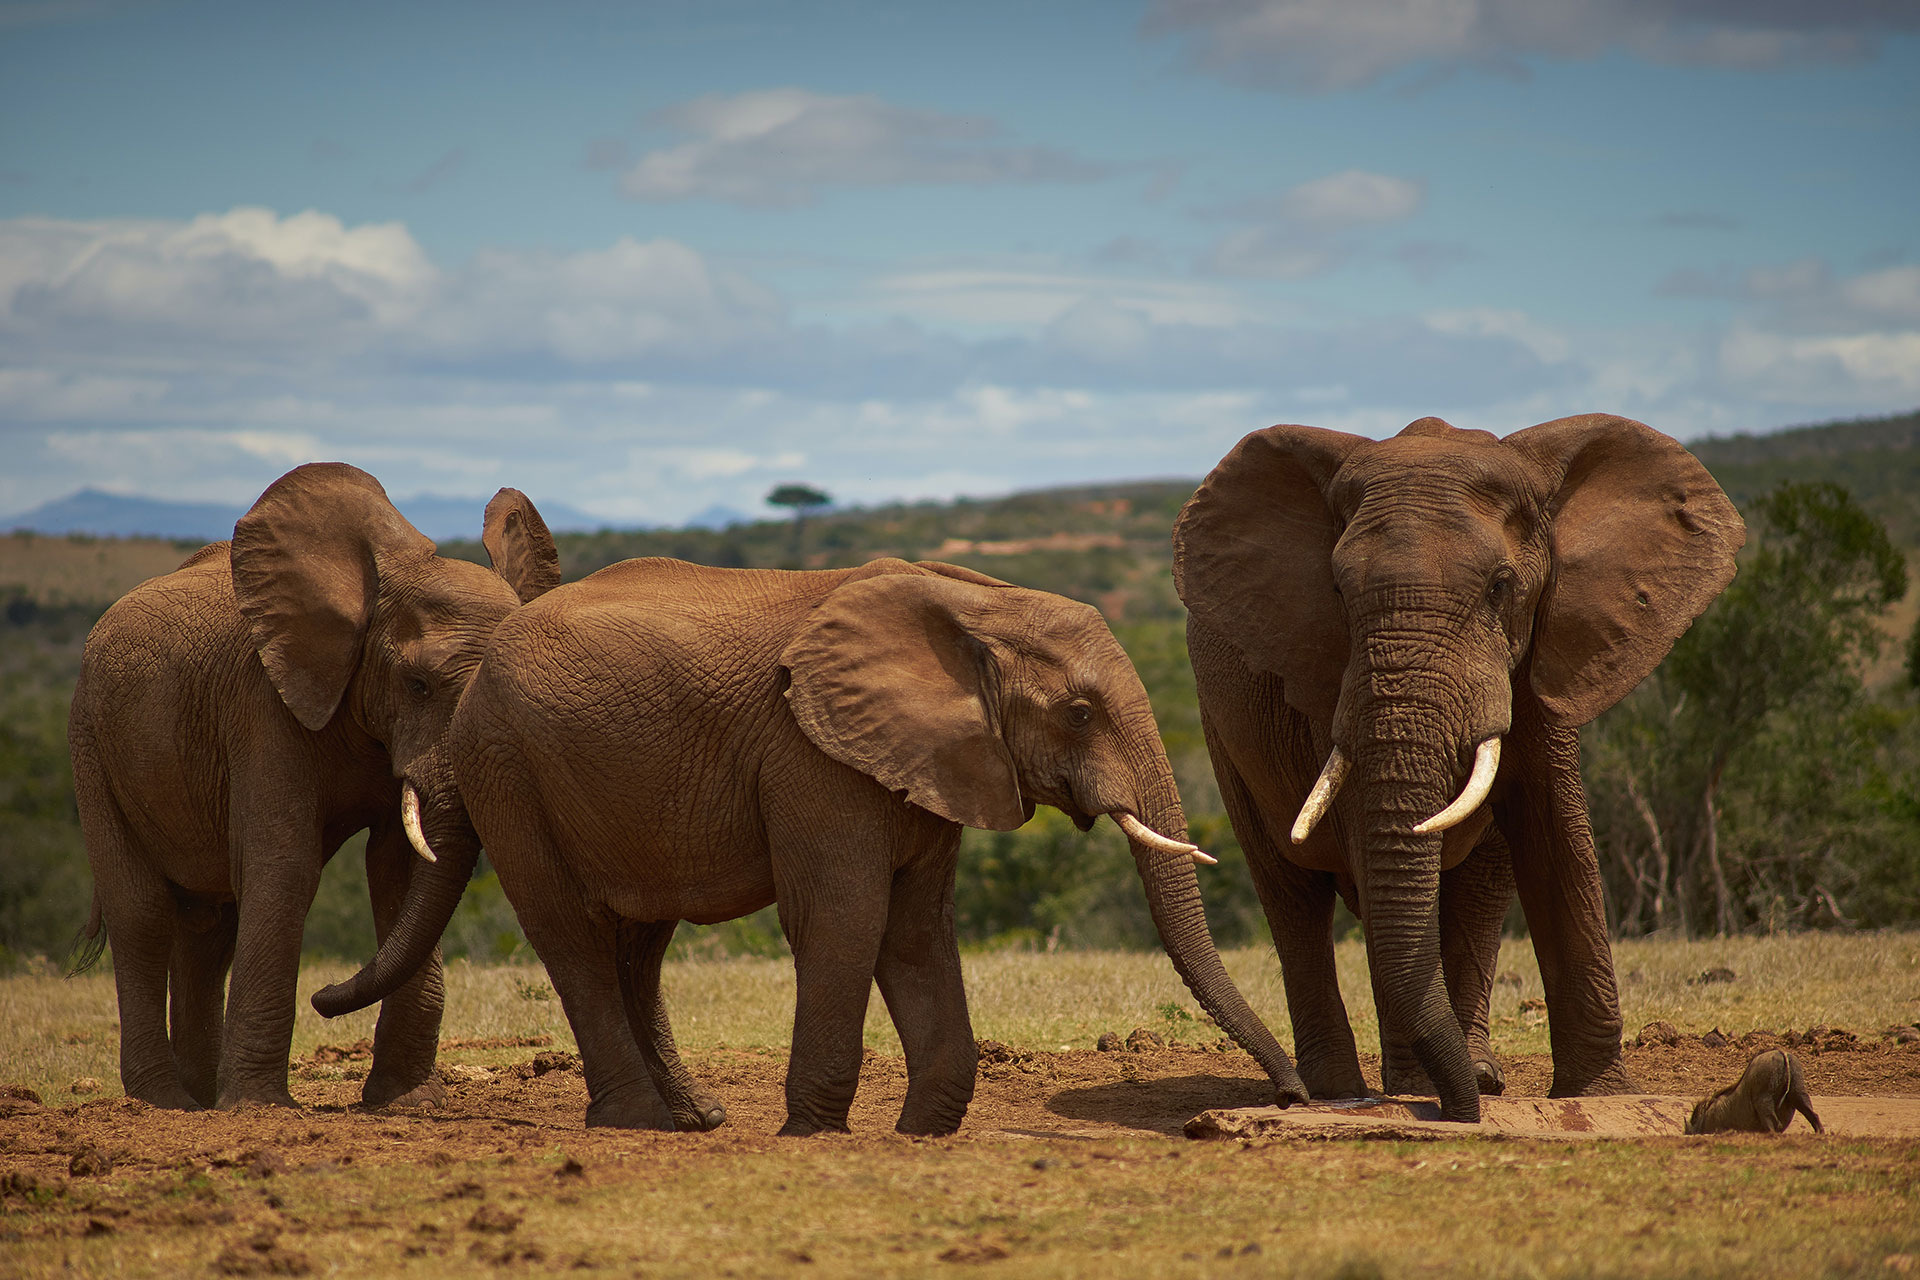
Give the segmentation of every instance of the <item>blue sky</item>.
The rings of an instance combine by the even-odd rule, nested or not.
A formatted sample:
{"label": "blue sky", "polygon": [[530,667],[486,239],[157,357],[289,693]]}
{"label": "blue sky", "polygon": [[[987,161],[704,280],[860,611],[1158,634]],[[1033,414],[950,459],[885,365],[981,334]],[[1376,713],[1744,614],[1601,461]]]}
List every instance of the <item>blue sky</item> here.
{"label": "blue sky", "polygon": [[487,494],[502,483],[621,522],[674,523],[716,504],[754,513],[773,485],[799,479],[860,503],[1134,477],[1201,474],[1247,430],[1292,420],[1382,436],[1427,413],[1502,433],[1569,412],[1624,412],[1682,438],[1912,408],[1920,402],[1920,13],[1911,4],[1706,0],[1153,0],[1129,4],[456,4],[287,6],[99,1],[0,4],[0,509],[16,512],[85,485],[179,499],[245,501],[294,463],[332,457],[364,465],[397,493]]}

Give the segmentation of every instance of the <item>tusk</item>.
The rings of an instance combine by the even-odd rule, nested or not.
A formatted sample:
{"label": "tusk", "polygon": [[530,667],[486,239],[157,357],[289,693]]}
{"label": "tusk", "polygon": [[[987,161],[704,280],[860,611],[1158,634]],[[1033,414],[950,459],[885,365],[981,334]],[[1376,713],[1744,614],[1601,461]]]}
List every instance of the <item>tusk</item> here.
{"label": "tusk", "polygon": [[1207,865],[1217,865],[1217,860],[1190,843],[1175,840],[1162,835],[1143,824],[1131,813],[1121,810],[1110,815],[1130,839],[1156,851],[1167,854],[1190,857],[1194,862]]}
{"label": "tusk", "polygon": [[410,781],[404,784],[401,805],[403,828],[414,850],[429,863],[437,862],[437,858],[426,838],[421,821],[421,807],[419,795]]}
{"label": "tusk", "polygon": [[1444,831],[1458,824],[1479,808],[1491,790],[1501,757],[1501,739],[1497,735],[1481,742],[1477,748],[1472,772],[1460,795],[1442,811],[1412,829],[1413,834],[1421,835]]}
{"label": "tusk", "polygon": [[1325,814],[1351,767],[1351,763],[1337,745],[1332,748],[1324,767],[1291,830],[1291,840],[1295,845],[1302,843]]}

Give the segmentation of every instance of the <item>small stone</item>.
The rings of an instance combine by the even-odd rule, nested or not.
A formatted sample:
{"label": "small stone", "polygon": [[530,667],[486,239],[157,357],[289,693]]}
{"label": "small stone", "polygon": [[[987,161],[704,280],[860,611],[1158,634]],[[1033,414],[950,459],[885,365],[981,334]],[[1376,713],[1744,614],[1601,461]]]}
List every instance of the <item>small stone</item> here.
{"label": "small stone", "polygon": [[101,1081],[97,1078],[89,1076],[75,1078],[69,1085],[69,1091],[76,1095],[85,1095],[99,1093],[102,1089]]}

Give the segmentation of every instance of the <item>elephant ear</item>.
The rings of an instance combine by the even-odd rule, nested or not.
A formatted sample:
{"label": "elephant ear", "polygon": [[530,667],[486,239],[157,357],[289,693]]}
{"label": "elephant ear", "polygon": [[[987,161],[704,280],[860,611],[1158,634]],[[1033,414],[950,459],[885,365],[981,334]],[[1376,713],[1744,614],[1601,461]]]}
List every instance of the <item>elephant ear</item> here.
{"label": "elephant ear", "polygon": [[1342,528],[1324,496],[1327,487],[1361,437],[1304,426],[1279,425],[1249,434],[1215,467],[1183,509],[1175,524],[1173,570],[1176,588],[1191,614],[1230,642],[1253,669],[1280,676],[1286,701],[1321,724],[1332,720],[1347,662],[1348,636],[1345,611],[1335,588],[1330,559]]}
{"label": "elephant ear", "polygon": [[365,630],[377,596],[381,565],[404,558],[432,556],[436,546],[402,517],[373,476],[344,463],[312,463],[297,468],[272,484],[235,526],[231,555],[235,597],[269,677],[301,725],[316,732],[330,721],[358,663]]}
{"label": "elephant ear", "polygon": [[482,541],[495,571],[512,587],[523,604],[560,584],[561,576],[554,539],[533,503],[520,490],[502,487],[489,503],[484,514]]}
{"label": "elephant ear", "polygon": [[870,776],[913,803],[953,822],[995,830],[1017,829],[1027,817],[1012,756],[1000,734],[992,696],[995,678],[987,643],[976,631],[974,621],[983,615],[991,588],[935,574],[903,573],[850,582],[834,590],[815,609],[780,658],[792,677],[786,696],[802,731],[827,755]]}
{"label": "elephant ear", "polygon": [[1739,513],[1702,464],[1673,439],[1640,423],[1611,415],[1594,414],[1559,419],[1516,432],[1505,441],[1560,479],[1549,501],[1553,574],[1536,616],[1531,663],[1531,685],[1553,720],[1568,727],[1587,723],[1616,703],[1657,666],[1685,630],[1731,581],[1746,531]]}

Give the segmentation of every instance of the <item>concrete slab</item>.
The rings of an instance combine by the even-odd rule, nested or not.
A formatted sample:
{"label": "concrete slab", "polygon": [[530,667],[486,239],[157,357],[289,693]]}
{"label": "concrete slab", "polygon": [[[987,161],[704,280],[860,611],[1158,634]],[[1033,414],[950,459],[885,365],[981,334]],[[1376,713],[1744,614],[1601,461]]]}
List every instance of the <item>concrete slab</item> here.
{"label": "concrete slab", "polygon": [[[1308,1140],[1368,1140],[1419,1141],[1479,1135],[1564,1140],[1684,1135],[1684,1124],[1697,1098],[1654,1095],[1624,1095],[1562,1099],[1483,1097],[1481,1122],[1477,1126],[1441,1121],[1436,1099],[1395,1097],[1316,1103],[1284,1109],[1269,1107],[1211,1110],[1188,1120],[1184,1133],[1191,1139],[1290,1138]],[[1830,1136],[1920,1137],[1920,1097],[1814,1096],[1812,1102]],[[1812,1133],[1804,1118],[1797,1117],[1788,1134]]]}

